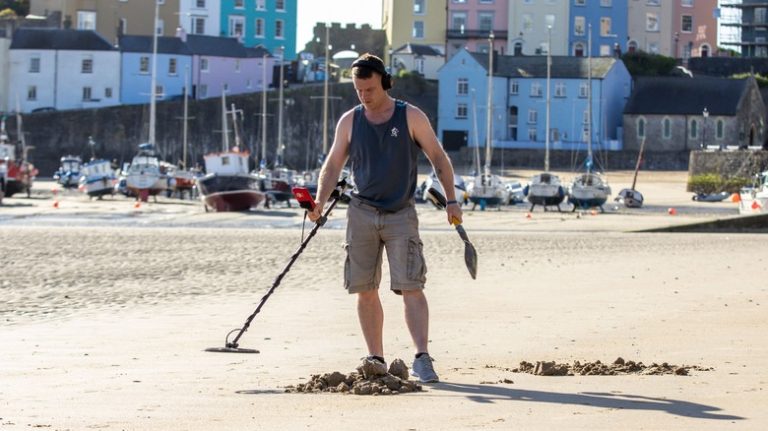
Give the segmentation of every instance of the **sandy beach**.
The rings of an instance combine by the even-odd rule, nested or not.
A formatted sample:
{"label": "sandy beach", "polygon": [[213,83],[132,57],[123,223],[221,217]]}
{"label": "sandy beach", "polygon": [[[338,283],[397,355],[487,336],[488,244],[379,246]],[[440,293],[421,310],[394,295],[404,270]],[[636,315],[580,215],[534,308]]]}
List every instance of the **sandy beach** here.
{"label": "sandy beach", "polygon": [[[139,205],[121,196],[91,201],[75,191],[56,191],[52,181],[38,181],[32,197],[5,198],[0,208],[0,430],[112,430],[327,430],[376,429],[391,430],[552,429],[625,430],[762,430],[768,428],[768,312],[768,237],[763,233],[650,233],[637,231],[739,216],[735,202],[696,203],[685,189],[685,172],[641,172],[638,187],[647,199],[641,210],[608,205],[605,212],[529,212],[527,204],[465,213],[464,225],[479,253],[478,280],[472,280],[464,267],[462,242],[439,211],[426,204],[417,205],[428,268],[427,292],[431,315],[430,348],[441,383],[425,385],[423,392],[385,396],[285,393],[285,389],[323,373],[353,371],[366,351],[357,322],[355,298],[346,294],[341,283],[345,208],[338,208],[314,238],[242,338],[240,346],[261,350],[253,355],[204,352],[205,347],[223,347],[226,333],[241,326],[301,242],[302,212],[296,208],[255,209],[247,213],[206,213],[199,201],[160,200]],[[513,372],[522,361],[599,361],[610,363],[617,359],[703,367],[686,375],[604,375],[544,376]],[[411,362],[413,353],[399,296],[383,291],[386,358]],[[632,183],[631,171],[609,174],[614,193]],[[529,172],[516,172],[524,183]],[[389,282],[385,264],[383,287]]]}

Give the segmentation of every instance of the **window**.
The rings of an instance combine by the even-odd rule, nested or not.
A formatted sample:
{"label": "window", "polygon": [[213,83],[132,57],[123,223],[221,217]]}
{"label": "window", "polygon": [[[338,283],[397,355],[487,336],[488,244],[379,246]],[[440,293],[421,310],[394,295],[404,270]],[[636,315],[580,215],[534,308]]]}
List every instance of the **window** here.
{"label": "window", "polygon": [[106,87],[105,90],[104,97],[107,99],[113,98],[112,97],[113,92],[111,87]]}
{"label": "window", "polygon": [[690,122],[689,127],[689,137],[692,139],[696,139],[698,136],[698,121],[694,119],[693,118]]}
{"label": "window", "polygon": [[244,8],[244,0],[234,0],[234,7],[236,8],[240,8],[240,9]]}
{"label": "window", "polygon": [[692,0],[682,0],[681,3],[683,7],[693,7],[694,5],[694,1]]}
{"label": "window", "polygon": [[284,38],[284,24],[283,20],[275,20],[275,37],[280,39]]}
{"label": "window", "polygon": [[264,23],[264,19],[262,18],[257,18],[255,21],[254,37],[260,38],[264,38],[265,34]]}
{"label": "window", "polygon": [[659,32],[659,17],[658,13],[646,13],[646,32]]}
{"label": "window", "polygon": [[582,43],[576,43],[574,46],[573,55],[577,57],[584,57],[585,55],[585,45]]}
{"label": "window", "polygon": [[89,55],[82,59],[81,64],[81,73],[85,74],[89,74],[93,73],[93,58]]}
{"label": "window", "polygon": [[82,88],[82,100],[85,101],[91,101],[92,99],[92,88],[87,86]]}
{"label": "window", "polygon": [[118,26],[118,35],[123,35],[127,34],[127,19],[125,18],[120,18]]}
{"label": "window", "polygon": [[646,4],[650,6],[660,6],[661,2],[661,0],[646,0]]}
{"label": "window", "polygon": [[723,139],[724,137],[724,122],[722,119],[718,119],[716,123],[716,138],[719,139]]}
{"label": "window", "polygon": [[692,32],[693,22],[693,17],[690,15],[682,15],[681,27],[681,31],[685,33],[689,33]]}
{"label": "window", "polygon": [[168,74],[173,76],[177,75],[177,59],[175,58],[171,58],[169,59],[168,68]]}
{"label": "window", "polygon": [[283,0],[276,0],[275,5],[276,3],[276,10],[279,11],[285,11],[285,1]]}
{"label": "window", "polygon": [[209,63],[207,59],[208,58],[201,58],[200,61],[200,70],[204,72],[208,72],[209,70]]}
{"label": "window", "polygon": [[236,59],[235,62],[235,71],[236,73],[240,73],[241,70],[241,66],[240,59]]}
{"label": "window", "polygon": [[265,4],[266,0],[256,0],[256,9],[259,10],[264,10],[266,9],[266,5]]}
{"label": "window", "polygon": [[142,56],[139,61],[140,65],[139,70],[140,73],[144,74],[149,73],[149,57],[147,56]]}
{"label": "window", "polygon": [[658,43],[654,42],[649,42],[648,47],[648,52],[655,54],[658,54],[659,52],[659,48]]}
{"label": "window", "polygon": [[36,101],[37,99],[37,90],[36,86],[28,86],[27,95],[27,100],[32,101]]}
{"label": "window", "polygon": [[96,11],[77,11],[77,30],[96,30]]}
{"label": "window", "polygon": [[421,15],[425,14],[425,0],[413,0],[413,13],[417,15]]}
{"label": "window", "polygon": [[554,96],[557,97],[566,97],[566,88],[565,83],[561,82],[559,82],[555,84],[555,92]]}
{"label": "window", "polygon": [[494,0],[479,0],[479,3],[482,4],[493,4],[494,2]]}
{"label": "window", "polygon": [[528,124],[537,124],[538,116],[538,111],[532,109],[528,111]]}
{"label": "window", "polygon": [[611,18],[609,17],[601,17],[600,22],[600,35],[603,36],[608,36],[612,35],[611,26]]}
{"label": "window", "polygon": [[606,44],[602,44],[599,48],[600,56],[610,56],[612,52],[611,49],[612,49],[610,45]]}
{"label": "window", "polygon": [[493,30],[494,14],[491,12],[478,12],[478,25],[480,30],[489,32]]}
{"label": "window", "polygon": [[459,78],[457,82],[457,95],[467,95],[469,87],[468,80],[467,78]]}
{"label": "window", "polygon": [[578,6],[584,6],[586,2],[586,0],[575,0],[575,5]]}
{"label": "window", "polygon": [[533,16],[530,14],[522,14],[521,19],[522,19],[522,23],[521,28],[522,28],[524,32],[529,32],[533,31]]}
{"label": "window", "polygon": [[586,32],[585,31],[586,24],[585,17],[583,16],[576,16],[574,19],[574,35],[577,36],[584,36]]}
{"label": "window", "polygon": [[155,90],[155,97],[158,101],[159,100],[163,99],[165,94],[164,91],[164,87],[161,85],[156,85]]}
{"label": "window", "polygon": [[672,130],[671,132],[672,124],[670,118],[666,117],[662,120],[662,137],[665,139],[670,139],[672,135]]}
{"label": "window", "polygon": [[162,19],[158,19],[157,22],[157,26],[156,31],[159,36],[162,36],[164,33],[164,22]]}
{"label": "window", "polygon": [[207,96],[207,85],[205,84],[201,84],[199,88],[199,98],[206,98]]}
{"label": "window", "polygon": [[583,111],[582,122],[583,125],[588,125],[589,123],[590,118],[590,114],[588,109],[587,109]]}
{"label": "window", "polygon": [[457,30],[462,32],[465,30],[467,23],[467,12],[452,12],[451,17],[451,30]]}
{"label": "window", "polygon": [[204,8],[206,7],[206,3],[205,0],[196,0],[196,7],[199,8]]}
{"label": "window", "polygon": [[420,39],[424,38],[424,22],[422,21],[414,21],[412,33],[412,37]]}
{"label": "window", "polygon": [[600,0],[600,5],[603,7],[611,7],[612,5],[612,0]]}
{"label": "window", "polygon": [[767,13],[768,9],[764,8],[755,8],[754,11],[754,23],[757,24],[765,24],[766,22]]}
{"label": "window", "polygon": [[205,22],[206,22],[205,18],[201,17],[193,17],[192,20],[192,30],[193,34],[205,34]]}
{"label": "window", "polygon": [[542,92],[541,85],[539,82],[535,82],[531,84],[531,88],[530,95],[532,97],[540,97],[542,96]]}
{"label": "window", "polygon": [[240,37],[244,35],[244,16],[233,15],[229,17],[229,24],[228,33],[229,37]]}
{"label": "window", "polygon": [[588,96],[589,84],[586,82],[581,82],[579,86],[579,97],[582,98],[587,98]]}
{"label": "window", "polygon": [[510,94],[515,95],[517,95],[519,92],[519,82],[516,80],[514,80],[510,82]]}
{"label": "window", "polygon": [[456,118],[459,119],[466,119],[468,110],[467,105],[466,103],[459,103],[458,105],[457,103],[456,114]]}
{"label": "window", "polygon": [[30,56],[29,67],[29,73],[39,73],[40,71],[40,56],[36,55],[31,57]]}
{"label": "window", "polygon": [[645,138],[645,130],[646,122],[644,118],[638,118],[637,121],[637,139],[641,139]]}
{"label": "window", "polygon": [[528,131],[528,137],[530,141],[537,141],[537,132],[536,128],[529,128]]}

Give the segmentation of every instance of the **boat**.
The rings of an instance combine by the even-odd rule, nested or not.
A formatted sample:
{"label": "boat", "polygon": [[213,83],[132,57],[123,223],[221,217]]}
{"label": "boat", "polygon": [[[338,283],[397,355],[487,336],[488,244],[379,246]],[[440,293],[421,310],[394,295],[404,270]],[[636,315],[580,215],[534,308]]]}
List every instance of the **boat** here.
{"label": "boat", "polygon": [[640,166],[641,166],[643,153],[645,142],[645,137],[641,142],[633,178],[632,186],[621,190],[614,199],[614,201],[622,204],[628,208],[638,208],[642,207],[644,200],[643,194],[636,190],[636,186],[637,178]]}
{"label": "boat", "polygon": [[184,199],[184,194],[187,192],[192,199],[195,186],[196,174],[193,170],[188,169],[187,161],[188,147],[188,72],[185,70],[185,80],[183,96],[183,115],[182,119],[183,123],[182,138],[182,159],[178,166],[169,166],[168,171],[168,175],[170,179],[170,185],[172,194],[177,194],[180,199]]}
{"label": "boat", "polygon": [[[591,49],[588,48],[588,68],[587,91],[588,95],[587,108],[587,119],[586,123],[587,129],[587,157],[584,164],[587,172],[577,175],[572,182],[568,195],[568,202],[573,205],[572,212],[578,208],[583,209],[587,209],[597,207],[601,212],[605,212],[603,206],[607,200],[611,193],[611,189],[606,180],[598,173],[592,171],[593,165],[592,136],[592,96],[591,73]],[[589,26],[589,38],[588,47],[591,47],[591,26]]]}
{"label": "boat", "polygon": [[[476,160],[477,168],[473,177],[467,184],[467,198],[473,204],[472,209],[474,210],[478,204],[483,211],[488,206],[496,206],[499,210],[502,205],[508,205],[510,200],[510,194],[503,181],[498,175],[492,174],[491,169],[492,143],[492,119],[493,67],[493,49],[489,49],[489,60],[487,94],[486,121],[485,163],[482,173],[479,168],[479,141],[477,137],[477,122],[476,105],[473,91],[473,107],[474,129],[476,148]],[[492,35],[489,39],[489,46],[493,46]]]}
{"label": "boat", "polygon": [[[438,179],[436,173],[433,171],[426,179],[423,185],[422,195],[420,196],[421,200],[430,202],[438,209],[444,209],[444,204],[437,203],[434,199],[434,194],[430,193],[430,189],[434,189],[439,195],[446,196],[443,186]],[[467,188],[464,179],[457,174],[454,174],[454,180],[455,198],[460,206],[468,202]]]}
{"label": "boat", "polygon": [[561,211],[560,204],[564,201],[566,194],[565,190],[558,175],[547,172],[543,172],[532,176],[530,182],[523,190],[531,206],[529,211],[533,211],[536,205],[542,206],[546,212],[548,206],[556,206],[558,211]]}
{"label": "boat", "polygon": [[25,144],[23,134],[21,131],[21,117],[17,110],[17,135],[22,148],[22,155],[21,159],[16,159],[16,146],[12,144],[6,131],[6,127],[5,116],[0,121],[0,169],[2,193],[4,197],[11,197],[15,194],[20,193],[26,193],[27,197],[31,197],[31,191],[34,179],[38,173],[33,164],[27,161],[27,155],[28,149]]}
{"label": "boat", "polygon": [[141,201],[146,202],[148,196],[156,196],[167,190],[167,177],[161,173],[160,162],[155,150],[154,145],[150,143],[140,144],[138,153],[133,158],[126,176],[126,188]]}
{"label": "boat", "polygon": [[[237,117],[238,113],[233,104],[230,112],[226,110],[226,96],[222,93],[222,117],[223,129],[222,151],[217,153],[210,153],[204,156],[206,175],[197,179],[197,186],[206,211],[212,209],[218,212],[237,211],[245,211],[260,204],[266,200],[266,194],[262,187],[262,178],[249,171],[249,153],[240,151],[240,138],[237,125]],[[232,113],[236,143],[235,148],[229,149],[229,138],[227,113]]]}
{"label": "boat", "polygon": [[100,198],[106,195],[114,195],[116,178],[110,162],[103,159],[94,159],[82,166],[82,176],[80,179],[80,183],[85,193],[91,198]]}
{"label": "boat", "polygon": [[743,215],[756,214],[763,214],[768,213],[768,170],[759,173],[755,177],[755,185],[748,187],[744,187],[740,190],[739,213]]}
{"label": "boat", "polygon": [[731,196],[731,193],[725,192],[713,193],[697,193],[692,196],[692,201],[707,202],[720,202]]}
{"label": "boat", "polygon": [[60,167],[53,175],[53,179],[57,181],[57,183],[66,188],[73,188],[78,187],[79,180],[81,175],[80,169],[81,171],[82,160],[79,156],[67,155],[60,158]]}

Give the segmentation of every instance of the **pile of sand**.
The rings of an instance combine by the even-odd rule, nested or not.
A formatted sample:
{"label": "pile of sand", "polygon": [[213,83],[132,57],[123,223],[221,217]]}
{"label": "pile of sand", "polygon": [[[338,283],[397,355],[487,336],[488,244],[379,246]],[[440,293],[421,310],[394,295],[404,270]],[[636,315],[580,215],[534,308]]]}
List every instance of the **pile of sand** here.
{"label": "pile of sand", "polygon": [[348,375],[336,371],[329,373],[312,375],[308,382],[284,388],[286,393],[316,393],[325,392],[361,395],[396,395],[401,393],[416,392],[423,390],[421,385],[408,379],[408,366],[400,359],[394,359],[386,373],[382,373],[375,369],[370,362],[365,362],[353,372]]}
{"label": "pile of sand", "polygon": [[510,371],[517,373],[525,373],[544,376],[602,375],[625,375],[629,374],[658,375],[672,374],[677,375],[688,375],[690,370],[703,371],[709,371],[713,369],[694,365],[690,366],[684,365],[672,365],[665,362],[658,364],[645,365],[641,362],[627,361],[620,357],[611,364],[605,364],[599,361],[581,363],[575,360],[573,364],[559,364],[554,361],[538,361],[534,364],[526,361],[520,362],[520,366]]}

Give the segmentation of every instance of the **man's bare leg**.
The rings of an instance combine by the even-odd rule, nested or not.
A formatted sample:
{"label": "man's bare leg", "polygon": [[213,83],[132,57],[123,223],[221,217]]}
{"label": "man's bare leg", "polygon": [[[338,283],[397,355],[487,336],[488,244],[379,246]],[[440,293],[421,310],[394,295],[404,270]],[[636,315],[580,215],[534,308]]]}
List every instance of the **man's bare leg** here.
{"label": "man's bare leg", "polygon": [[429,313],[427,300],[424,294],[423,290],[407,291],[402,291],[405,308],[405,319],[415,346],[417,353],[428,352]]}
{"label": "man's bare leg", "polygon": [[384,357],[383,346],[383,309],[380,300],[378,288],[369,291],[358,293],[358,303],[357,307],[359,320],[361,327],[368,349],[369,355]]}

